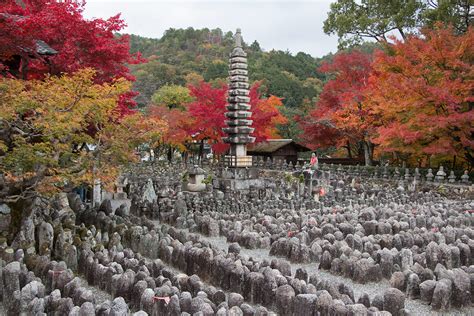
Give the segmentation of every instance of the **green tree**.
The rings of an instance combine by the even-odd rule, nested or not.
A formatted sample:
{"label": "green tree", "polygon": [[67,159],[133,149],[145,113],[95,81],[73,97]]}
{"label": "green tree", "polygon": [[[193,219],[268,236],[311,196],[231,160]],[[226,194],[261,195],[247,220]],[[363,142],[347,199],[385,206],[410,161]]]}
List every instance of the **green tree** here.
{"label": "green tree", "polygon": [[423,17],[427,26],[432,27],[439,21],[441,21],[447,24],[451,24],[458,34],[465,33],[472,23],[474,16],[473,12],[474,8],[474,2],[471,0],[440,0],[436,1],[427,1],[427,8],[423,13]]}
{"label": "green tree", "polygon": [[192,97],[190,95],[188,88],[182,86],[176,85],[165,85],[155,92],[151,98],[153,103],[160,106],[165,106],[170,109],[184,109],[186,104],[192,101]]}
{"label": "green tree", "polygon": [[152,95],[160,88],[165,85],[184,84],[185,81],[178,68],[172,65],[164,64],[156,59],[152,59],[146,63],[138,65],[132,65],[132,72],[135,76],[136,80],[133,84],[133,88],[141,93],[135,99],[139,107],[140,108],[144,108],[150,103]]}
{"label": "green tree", "polygon": [[385,41],[388,33],[395,31],[404,38],[407,33],[415,29],[419,26],[421,21],[420,12],[425,6],[424,2],[417,0],[400,0],[396,1],[376,0],[364,0],[360,1],[350,0],[338,0],[332,4],[327,18],[324,22],[324,32],[328,34],[337,34],[339,38],[340,48],[356,44],[360,44],[365,38],[375,39],[377,41]]}
{"label": "green tree", "polygon": [[396,1],[376,0],[364,0],[360,1],[350,0],[338,0],[331,4],[331,8],[327,18],[324,23],[324,31],[328,34],[338,34],[339,42],[341,48],[361,43],[365,39],[373,39],[377,41],[386,41],[388,35],[398,33],[404,40],[408,33],[417,32],[419,28],[425,26],[432,27],[439,21],[450,24],[460,33],[464,33],[472,23],[474,4],[472,0],[400,0]]}
{"label": "green tree", "polygon": [[214,60],[208,65],[206,70],[203,75],[205,81],[209,81],[220,78],[227,78],[228,74],[228,67],[227,63],[221,60],[217,59],[218,60]]}

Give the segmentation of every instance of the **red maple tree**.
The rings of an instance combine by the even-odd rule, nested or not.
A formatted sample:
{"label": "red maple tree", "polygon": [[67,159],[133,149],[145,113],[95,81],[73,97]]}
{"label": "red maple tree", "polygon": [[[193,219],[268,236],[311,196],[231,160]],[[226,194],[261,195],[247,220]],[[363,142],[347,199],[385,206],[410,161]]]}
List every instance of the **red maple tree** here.
{"label": "red maple tree", "polygon": [[[222,137],[225,136],[222,130],[225,126],[225,119],[227,90],[227,86],[223,85],[217,88],[213,88],[210,83],[202,82],[198,85],[194,86],[189,86],[191,96],[194,97],[194,101],[188,104],[187,107],[189,114],[195,118],[195,125],[192,131],[194,139],[199,141],[206,140],[212,144],[213,150],[217,153],[223,153],[230,147],[222,142]],[[274,96],[267,98],[262,98],[259,92],[259,82],[252,85],[249,93],[253,124],[252,125],[255,129],[253,136],[259,141],[278,136],[276,125],[286,123],[286,119],[280,112],[278,108],[282,105],[281,99]]]}
{"label": "red maple tree", "polygon": [[[93,68],[96,72],[95,80],[97,83],[112,82],[116,79],[122,77],[130,80],[134,80],[126,64],[141,62],[140,55],[132,56],[129,52],[129,38],[125,36],[115,36],[125,25],[119,14],[108,19],[98,19],[86,20],[83,16],[85,1],[66,1],[26,0],[22,1],[8,0],[0,4],[0,26],[2,30],[0,34],[0,69],[4,75],[12,75],[26,79],[42,79],[46,74],[57,75],[64,73],[73,73],[82,68]],[[137,93],[131,92],[122,96],[117,107],[123,114],[127,114],[135,105],[133,98]],[[39,43],[45,43],[58,53],[50,54],[44,54],[38,48]]]}
{"label": "red maple tree", "polygon": [[351,147],[358,147],[362,146],[366,153],[366,162],[371,159],[373,146],[370,141],[370,137],[373,128],[372,121],[365,103],[365,93],[368,83],[368,79],[372,71],[372,65],[371,55],[356,50],[349,52],[343,52],[336,55],[331,62],[324,63],[319,70],[324,73],[331,75],[333,78],[326,83],[315,107],[305,118],[297,118],[303,131],[302,137],[308,147],[314,148],[335,146],[347,148],[350,158],[352,154]]}
{"label": "red maple tree", "polygon": [[192,141],[192,131],[196,123],[195,119],[189,113],[178,108],[173,108],[171,109],[167,107],[156,105],[152,105],[148,107],[148,116],[154,118],[160,119],[167,123],[167,129],[162,136],[162,143],[166,144],[174,148],[184,151],[188,143]]}
{"label": "red maple tree", "polygon": [[473,61],[474,51],[474,30],[471,26],[465,34],[455,35],[452,29],[439,25],[435,30],[423,30],[422,35],[409,37],[405,42],[397,41],[389,47],[387,54],[378,53],[374,65],[375,70],[370,79],[371,83],[367,95],[367,100],[372,112],[381,118],[374,141],[385,151],[401,153],[420,158],[424,155],[445,155],[463,157],[472,167],[474,163],[474,110],[473,81],[474,65]]}

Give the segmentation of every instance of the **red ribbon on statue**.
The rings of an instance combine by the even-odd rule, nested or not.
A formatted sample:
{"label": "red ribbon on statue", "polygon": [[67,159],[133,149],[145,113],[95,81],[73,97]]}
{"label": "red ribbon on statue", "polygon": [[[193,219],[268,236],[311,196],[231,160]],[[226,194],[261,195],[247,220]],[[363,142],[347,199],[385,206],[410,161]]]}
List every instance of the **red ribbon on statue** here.
{"label": "red ribbon on statue", "polygon": [[170,301],[170,297],[168,296],[164,297],[154,296],[153,297],[154,302],[161,300],[163,300],[164,301],[167,306]]}
{"label": "red ribbon on statue", "polygon": [[294,236],[299,232],[297,231],[288,231],[287,237],[288,236],[289,237],[293,237]]}
{"label": "red ribbon on statue", "polygon": [[324,188],[321,188],[319,194],[320,196],[324,196],[326,193],[326,192]]}

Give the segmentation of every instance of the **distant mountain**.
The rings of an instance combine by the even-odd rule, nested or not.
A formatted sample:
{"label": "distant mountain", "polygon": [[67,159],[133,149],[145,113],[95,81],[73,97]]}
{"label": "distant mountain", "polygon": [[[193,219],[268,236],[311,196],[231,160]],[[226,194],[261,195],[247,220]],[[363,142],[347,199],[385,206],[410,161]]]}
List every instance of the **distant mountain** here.
{"label": "distant mountain", "polygon": [[[133,87],[141,93],[137,100],[140,107],[145,107],[149,103],[154,92],[162,86],[168,84],[186,85],[201,79],[218,84],[225,81],[228,75],[228,57],[234,43],[232,31],[224,33],[221,29],[195,29],[191,28],[183,29],[174,29],[170,28],[160,39],[148,38],[130,34],[131,49],[133,53],[139,52],[150,61],[144,64],[130,66],[137,79]],[[326,79],[324,75],[316,70],[324,60],[329,60],[332,55],[328,55],[321,58],[315,58],[303,52],[293,55],[288,52],[278,50],[264,51],[256,40],[250,44],[243,42],[244,48],[248,55],[250,81],[262,81],[261,90],[263,94],[282,97],[288,116],[299,114],[315,102]],[[283,131],[284,136],[291,136],[291,131]]]}

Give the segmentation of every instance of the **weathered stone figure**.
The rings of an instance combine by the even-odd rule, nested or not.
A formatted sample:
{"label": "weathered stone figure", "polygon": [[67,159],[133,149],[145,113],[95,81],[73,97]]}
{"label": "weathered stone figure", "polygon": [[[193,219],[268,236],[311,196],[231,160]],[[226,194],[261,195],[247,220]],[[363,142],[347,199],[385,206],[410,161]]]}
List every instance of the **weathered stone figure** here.
{"label": "weathered stone figure", "polygon": [[44,222],[39,225],[38,230],[38,238],[39,254],[42,255],[50,255],[52,250],[53,244],[54,232],[53,228],[51,224],[46,222]]}
{"label": "weathered stone figure", "polygon": [[228,112],[224,115],[229,119],[225,122],[228,127],[222,129],[228,136],[223,138],[223,141],[230,144],[229,156],[226,156],[228,166],[235,167],[247,167],[252,165],[252,157],[247,155],[247,144],[255,142],[255,138],[249,135],[255,130],[251,126],[253,122],[250,118],[252,114],[250,111],[249,85],[248,80],[247,61],[246,54],[242,48],[241,29],[237,29],[235,37],[235,47],[230,55],[229,64],[229,82],[228,103],[227,108]]}
{"label": "weathered stone figure", "polygon": [[152,179],[148,179],[145,186],[142,197],[141,201],[143,202],[147,202],[152,203],[157,199],[157,196],[154,188]]}

